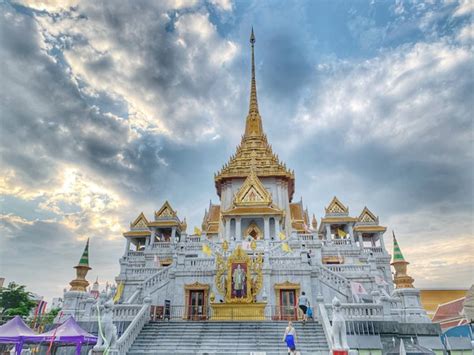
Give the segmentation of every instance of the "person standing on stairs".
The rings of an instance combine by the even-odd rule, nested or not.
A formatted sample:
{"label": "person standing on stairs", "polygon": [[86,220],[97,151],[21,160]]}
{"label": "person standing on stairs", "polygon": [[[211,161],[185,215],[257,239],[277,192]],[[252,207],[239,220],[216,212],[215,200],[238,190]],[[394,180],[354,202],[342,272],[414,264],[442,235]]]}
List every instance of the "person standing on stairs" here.
{"label": "person standing on stairs", "polygon": [[296,355],[296,331],[291,321],[290,320],[287,327],[286,327],[284,335],[283,340],[286,344],[288,349],[288,355]]}
{"label": "person standing on stairs", "polygon": [[307,320],[307,311],[309,306],[309,301],[305,294],[304,290],[299,297],[299,301],[298,303],[299,307],[303,313],[303,322],[304,324]]}

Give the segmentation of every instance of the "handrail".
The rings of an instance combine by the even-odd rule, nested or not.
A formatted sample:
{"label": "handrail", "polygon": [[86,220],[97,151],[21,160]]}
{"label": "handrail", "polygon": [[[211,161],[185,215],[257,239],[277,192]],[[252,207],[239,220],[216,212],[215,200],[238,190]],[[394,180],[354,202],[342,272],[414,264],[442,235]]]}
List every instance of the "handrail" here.
{"label": "handrail", "polygon": [[142,284],[143,286],[143,290],[148,290],[153,287],[160,282],[164,280],[169,281],[168,275],[171,268],[172,268],[174,264],[165,267],[159,270],[158,272],[144,280]]}
{"label": "handrail", "polygon": [[[341,306],[341,311],[344,316],[345,320],[384,320],[383,307],[381,304],[367,303],[342,303]],[[326,310],[331,310],[327,313],[332,313],[332,309],[330,305],[326,305]]]}
{"label": "handrail", "polygon": [[170,265],[158,270],[157,272],[145,279],[142,283],[127,300],[125,303],[128,304],[135,302],[142,292],[144,290],[148,291],[152,287],[153,287],[160,282],[164,280],[167,281],[163,283],[164,286],[169,279],[168,277],[169,271],[173,264]]}
{"label": "handrail", "polygon": [[[141,306],[136,304],[115,304],[113,310],[113,319],[122,321],[127,320],[131,320],[137,315],[139,311]],[[98,312],[96,307],[91,307],[90,318],[96,320],[98,316]]]}
{"label": "handrail", "polygon": [[117,354],[126,354],[141,331],[150,318],[150,312],[151,298],[145,298],[144,303],[138,314],[136,316],[117,342]]}
{"label": "handrail", "polygon": [[322,325],[326,339],[330,352],[333,350],[332,331],[332,329],[330,321],[327,313],[325,304],[323,302],[319,302],[318,305],[318,311],[319,319]]}
{"label": "handrail", "polygon": [[142,290],[141,286],[140,288],[139,286],[134,292],[128,299],[125,303],[128,304],[130,304],[135,301],[140,294]]}
{"label": "handrail", "polygon": [[339,274],[332,271],[326,267],[322,265],[318,265],[321,273],[321,280],[327,284],[342,295],[348,299],[350,299],[349,289],[350,283],[348,279]]}

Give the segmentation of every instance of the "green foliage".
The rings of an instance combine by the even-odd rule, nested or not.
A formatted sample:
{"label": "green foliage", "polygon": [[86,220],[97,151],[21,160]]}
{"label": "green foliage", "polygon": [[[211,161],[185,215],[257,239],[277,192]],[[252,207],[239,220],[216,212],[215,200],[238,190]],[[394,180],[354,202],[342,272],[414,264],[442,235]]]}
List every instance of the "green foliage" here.
{"label": "green foliage", "polygon": [[12,316],[17,315],[24,316],[28,316],[30,312],[35,306],[37,304],[30,299],[31,293],[25,290],[26,286],[17,284],[14,282],[10,282],[7,287],[0,288],[0,307],[1,315]]}
{"label": "green foliage", "polygon": [[54,320],[57,315],[60,311],[60,309],[58,308],[54,308],[56,309],[53,309],[49,312],[43,315],[40,320],[40,326],[44,327],[45,326],[53,323]]}

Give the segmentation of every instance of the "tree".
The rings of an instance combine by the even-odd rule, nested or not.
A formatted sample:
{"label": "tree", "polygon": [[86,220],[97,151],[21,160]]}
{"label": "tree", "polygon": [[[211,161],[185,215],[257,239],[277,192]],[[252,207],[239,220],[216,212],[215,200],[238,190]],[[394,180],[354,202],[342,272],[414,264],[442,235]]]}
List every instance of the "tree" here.
{"label": "tree", "polygon": [[54,321],[54,320],[60,311],[60,308],[55,308],[53,309],[52,309],[47,313],[42,316],[40,322],[40,326],[44,328],[45,326],[53,323]]}
{"label": "tree", "polygon": [[19,285],[14,282],[10,282],[7,287],[0,288],[0,309],[2,315],[12,316],[13,315],[28,316],[31,310],[35,307],[36,303],[31,300],[31,293],[25,290],[27,286]]}

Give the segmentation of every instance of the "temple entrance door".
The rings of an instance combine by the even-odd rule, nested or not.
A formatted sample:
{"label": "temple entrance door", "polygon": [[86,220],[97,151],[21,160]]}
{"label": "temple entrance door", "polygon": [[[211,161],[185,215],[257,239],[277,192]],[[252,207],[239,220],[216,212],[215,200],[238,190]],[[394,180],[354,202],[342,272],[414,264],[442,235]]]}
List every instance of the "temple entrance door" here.
{"label": "temple entrance door", "polygon": [[188,320],[202,320],[206,319],[205,309],[204,302],[204,290],[190,290],[189,296],[188,313]]}
{"label": "temple entrance door", "polygon": [[294,289],[280,289],[280,310],[281,320],[296,320],[297,318],[296,294]]}

